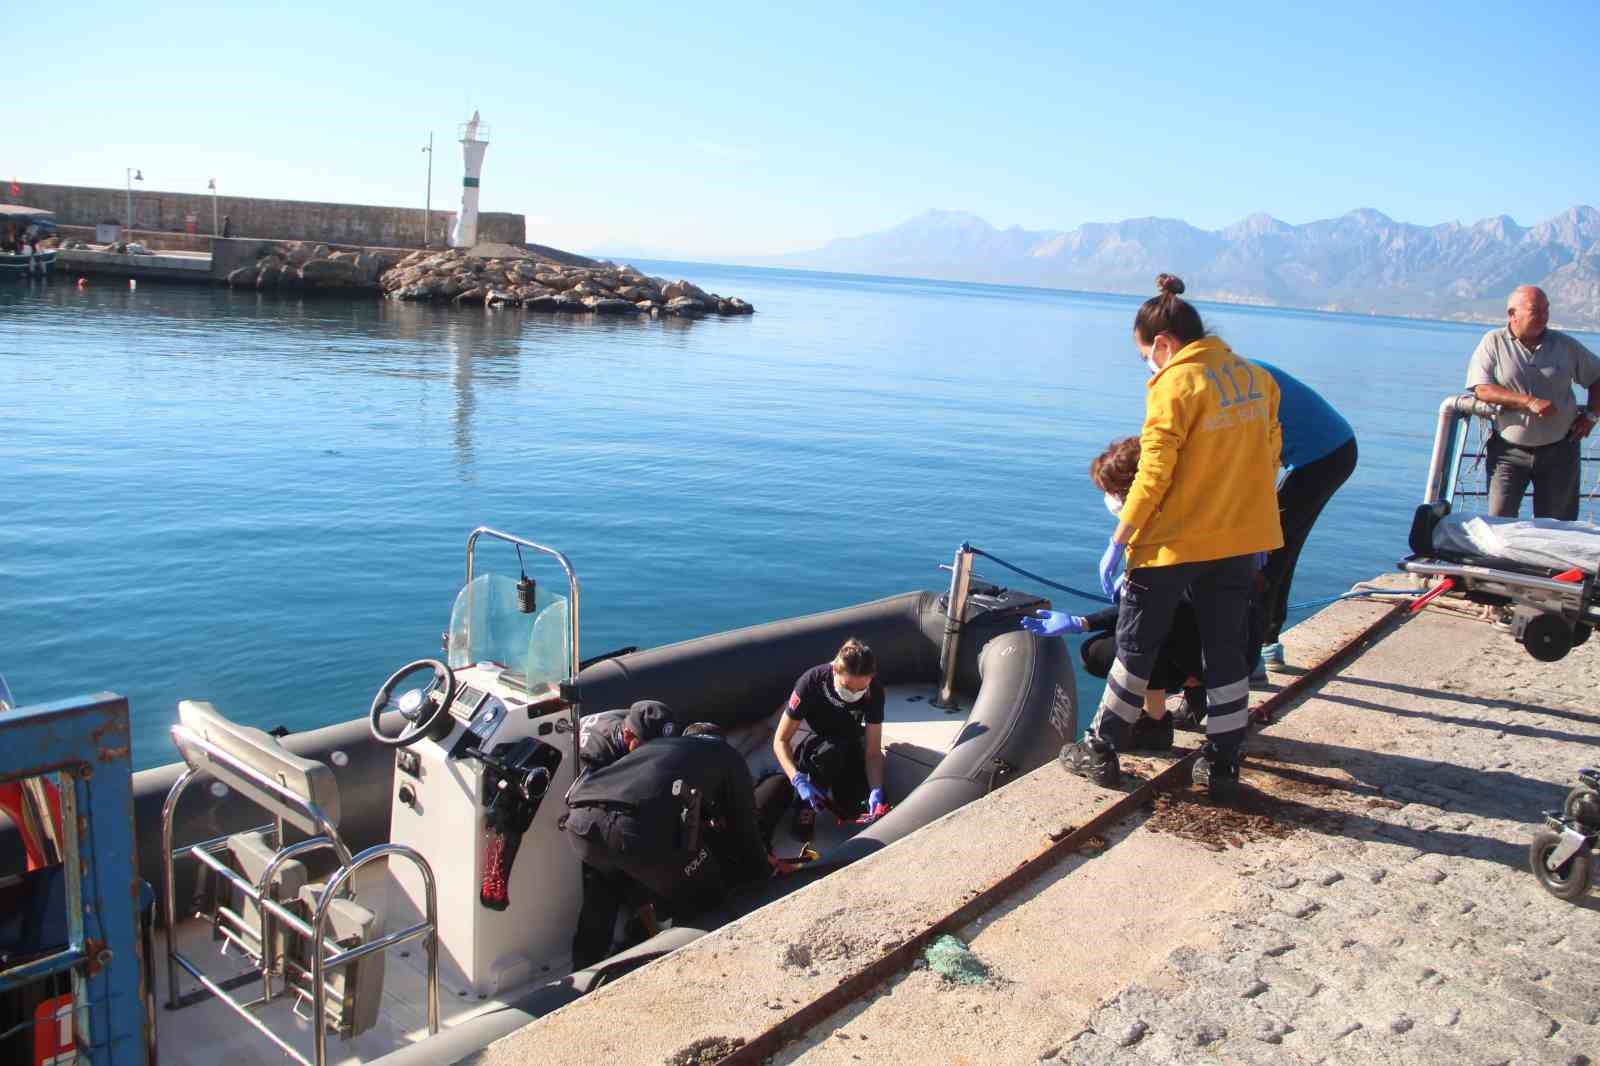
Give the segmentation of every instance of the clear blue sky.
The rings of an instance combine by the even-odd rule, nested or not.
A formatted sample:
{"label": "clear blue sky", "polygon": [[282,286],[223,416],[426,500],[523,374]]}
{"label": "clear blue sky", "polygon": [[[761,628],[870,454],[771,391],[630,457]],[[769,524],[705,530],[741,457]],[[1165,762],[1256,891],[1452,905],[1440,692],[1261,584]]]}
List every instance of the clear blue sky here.
{"label": "clear blue sky", "polygon": [[480,7],[411,3],[281,3],[270,11],[223,6],[77,2],[27,7],[28,35],[8,52],[30,74],[11,77],[0,135],[0,178],[122,186],[125,166],[142,167],[148,189],[203,190],[210,176],[228,193],[421,206],[428,130],[436,132],[435,205],[454,206],[460,190],[456,128],[477,107],[493,131],[483,177],[483,208],[527,213],[531,239],[576,249],[625,248],[706,259],[785,252],[889,226],[931,207],[973,211],[997,225],[1060,229],[1142,215],[1177,217],[1213,229],[1260,210],[1296,224],[1366,205],[1419,224],[1507,213],[1524,226],[1600,196],[1600,110],[1594,100],[1600,5],[1591,0],[1512,7],[1493,3],[985,3],[927,9],[917,3],[651,6],[544,2]]}

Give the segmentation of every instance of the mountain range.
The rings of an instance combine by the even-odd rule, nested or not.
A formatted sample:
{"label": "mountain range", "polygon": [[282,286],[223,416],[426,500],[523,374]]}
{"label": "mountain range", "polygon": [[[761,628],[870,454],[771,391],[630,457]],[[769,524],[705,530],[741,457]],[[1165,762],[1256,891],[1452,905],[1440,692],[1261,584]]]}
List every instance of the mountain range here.
{"label": "mountain range", "polygon": [[1154,292],[1154,277],[1165,270],[1183,276],[1193,297],[1243,303],[1362,313],[1489,321],[1503,321],[1506,295],[1518,284],[1538,284],[1551,296],[1553,324],[1582,328],[1600,327],[1600,210],[1578,205],[1527,229],[1503,215],[1466,225],[1455,222],[1426,226],[1399,222],[1374,209],[1357,209],[1339,217],[1295,226],[1259,213],[1220,230],[1203,230],[1180,220],[1149,217],[1059,231],[1000,229],[971,213],[931,210],[883,232],[835,240],[815,250],[767,261],[789,267],[1146,295]]}

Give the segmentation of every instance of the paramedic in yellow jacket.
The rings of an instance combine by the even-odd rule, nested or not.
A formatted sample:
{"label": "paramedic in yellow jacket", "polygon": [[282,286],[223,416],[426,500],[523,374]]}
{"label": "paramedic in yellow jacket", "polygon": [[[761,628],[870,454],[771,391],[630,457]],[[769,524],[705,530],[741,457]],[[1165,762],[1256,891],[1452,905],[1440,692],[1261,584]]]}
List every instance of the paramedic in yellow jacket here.
{"label": "paramedic in yellow jacket", "polygon": [[1178,296],[1185,290],[1181,279],[1164,273],[1156,281],[1161,294],[1145,302],[1136,315],[1133,338],[1150,372],[1137,473],[1100,566],[1101,586],[1112,596],[1125,558],[1116,640],[1117,654],[1092,727],[1082,740],[1061,750],[1064,768],[1109,788],[1121,780],[1117,751],[1127,749],[1131,726],[1140,716],[1149,679],[1179,602],[1188,593],[1201,630],[1207,705],[1207,743],[1194,777],[1217,800],[1231,799],[1237,789],[1239,759],[1248,719],[1248,676],[1256,650],[1248,645],[1247,618],[1258,558],[1283,544],[1275,486],[1280,454],[1279,390],[1271,375],[1234,354],[1220,338],[1207,336],[1198,312]]}

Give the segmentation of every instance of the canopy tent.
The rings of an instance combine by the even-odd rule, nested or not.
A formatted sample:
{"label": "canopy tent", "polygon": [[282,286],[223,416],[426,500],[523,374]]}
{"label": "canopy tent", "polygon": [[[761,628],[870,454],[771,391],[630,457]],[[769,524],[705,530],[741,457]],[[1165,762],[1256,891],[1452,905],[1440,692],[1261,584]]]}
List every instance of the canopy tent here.
{"label": "canopy tent", "polygon": [[0,204],[0,221],[21,221],[37,219],[48,219],[54,217],[54,212],[22,205],[8,204]]}

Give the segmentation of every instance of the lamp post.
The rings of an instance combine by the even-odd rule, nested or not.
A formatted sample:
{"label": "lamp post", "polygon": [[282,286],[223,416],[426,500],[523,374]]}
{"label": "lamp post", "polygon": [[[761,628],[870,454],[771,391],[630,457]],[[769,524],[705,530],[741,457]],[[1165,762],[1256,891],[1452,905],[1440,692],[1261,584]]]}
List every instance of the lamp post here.
{"label": "lamp post", "polygon": [[214,177],[209,180],[208,187],[213,195],[213,236],[220,236],[220,227],[218,221],[218,198],[216,180]]}
{"label": "lamp post", "polygon": [[126,204],[127,218],[126,233],[124,237],[124,241],[130,240],[133,228],[133,212],[131,186],[133,180],[143,180],[141,171],[136,168],[128,167],[125,171],[127,194]]}
{"label": "lamp post", "polygon": [[425,200],[425,210],[423,222],[423,248],[429,247],[431,235],[431,167],[433,155],[433,134],[430,130],[428,145],[420,150],[428,155],[427,168],[427,186]]}

